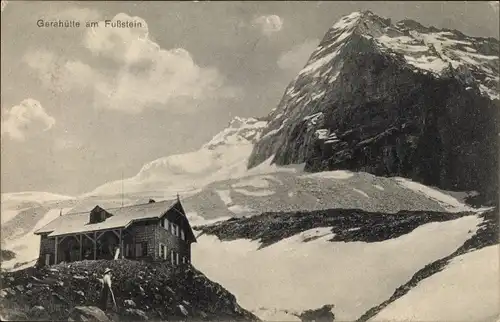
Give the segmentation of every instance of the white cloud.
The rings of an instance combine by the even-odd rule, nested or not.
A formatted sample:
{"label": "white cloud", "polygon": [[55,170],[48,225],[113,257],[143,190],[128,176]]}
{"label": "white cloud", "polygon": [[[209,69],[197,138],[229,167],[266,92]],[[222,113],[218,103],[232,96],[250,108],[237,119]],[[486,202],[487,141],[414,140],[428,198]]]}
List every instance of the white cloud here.
{"label": "white cloud", "polygon": [[81,61],[65,59],[49,52],[38,52],[25,56],[27,64],[39,72],[39,77],[46,86],[63,91],[74,89],[81,90],[82,87],[91,87],[97,106],[132,113],[137,113],[151,106],[175,109],[182,104],[173,104],[173,100],[190,100],[199,102],[219,98],[233,98],[239,94],[239,89],[227,85],[224,78],[215,68],[197,66],[189,52],[181,48],[166,50],[150,39],[147,24],[143,19],[120,13],[113,18],[112,22],[120,22],[134,21],[143,25],[136,28],[115,28],[105,27],[104,22],[100,22],[100,26],[87,29],[84,39],[84,45],[94,56],[109,59],[113,62],[105,71],[91,66]]}
{"label": "white cloud", "polygon": [[495,13],[498,13],[499,11],[499,7],[500,1],[489,1],[488,3],[493,9]]}
{"label": "white cloud", "polygon": [[255,27],[259,28],[264,35],[269,36],[279,31],[283,28],[283,24],[284,22],[282,18],[276,15],[262,15],[264,16],[257,17],[252,21],[252,25]]}
{"label": "white cloud", "polygon": [[293,47],[288,51],[282,54],[278,59],[277,63],[280,68],[284,70],[289,70],[293,72],[297,72],[302,69],[307,62],[309,58],[314,51],[318,46],[320,42],[317,38],[312,40],[308,40],[300,44]]}
{"label": "white cloud", "polygon": [[212,68],[204,68],[197,65],[194,61],[189,52],[181,48],[166,50],[150,39],[147,24],[143,19],[120,13],[114,17],[113,22],[122,21],[135,21],[143,26],[138,28],[106,28],[103,21],[100,27],[90,29],[86,36],[85,45],[93,54],[100,55],[113,59],[121,66],[113,80],[102,79],[96,83],[96,89],[108,99],[108,108],[120,108],[127,105],[133,109],[141,109],[148,104],[167,104],[171,99],[180,98],[187,98],[198,100],[220,97],[231,97],[236,95],[236,90],[225,85],[224,79],[218,71]]}
{"label": "white cloud", "polygon": [[30,98],[24,100],[18,105],[13,106],[11,109],[6,111],[2,118],[1,127],[1,132],[2,136],[6,135],[15,140],[24,141],[28,132],[36,132],[39,130],[46,131],[52,128],[55,123],[55,119],[47,113],[40,103],[36,100]]}
{"label": "white cloud", "polygon": [[38,72],[38,76],[42,83],[44,85],[53,91],[66,92],[71,90],[74,88],[80,88],[87,86],[92,86],[97,74],[95,70],[94,70],[88,65],[76,60],[68,60],[49,51],[40,49],[26,54],[23,59],[31,68]]}

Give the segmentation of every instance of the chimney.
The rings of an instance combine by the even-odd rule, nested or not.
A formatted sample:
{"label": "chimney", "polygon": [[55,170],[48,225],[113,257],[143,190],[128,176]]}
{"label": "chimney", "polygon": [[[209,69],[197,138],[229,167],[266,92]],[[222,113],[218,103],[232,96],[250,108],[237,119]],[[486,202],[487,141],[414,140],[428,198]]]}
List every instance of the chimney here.
{"label": "chimney", "polygon": [[149,202],[147,203],[155,203],[155,200],[153,199],[149,199]]}

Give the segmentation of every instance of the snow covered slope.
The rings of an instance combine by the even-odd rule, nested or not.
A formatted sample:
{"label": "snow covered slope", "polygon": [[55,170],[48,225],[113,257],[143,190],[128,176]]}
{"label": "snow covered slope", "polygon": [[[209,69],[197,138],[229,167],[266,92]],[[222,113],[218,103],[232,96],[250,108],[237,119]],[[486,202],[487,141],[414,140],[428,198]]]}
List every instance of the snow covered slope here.
{"label": "snow covered slope", "polygon": [[[123,181],[124,192],[131,193],[150,191],[163,191],[170,196],[176,193],[191,193],[211,182],[239,175],[246,170],[246,163],[254,143],[259,137],[267,123],[253,118],[245,118],[235,117],[230,123],[228,127],[218,134],[209,142],[198,150],[189,153],[169,156],[155,160],[143,166],[137,175]],[[107,195],[120,194],[122,187],[122,181],[115,181],[103,185],[84,196],[97,195]]]}
{"label": "snow covered slope", "polygon": [[34,225],[44,217],[46,213],[54,209],[58,209],[58,214],[61,208],[70,208],[77,203],[77,198],[73,197],[44,192],[21,192],[17,193],[1,193],[1,218],[2,240],[18,237],[30,231]]}
{"label": "snow covered slope", "polygon": [[[326,304],[335,304],[335,318],[342,321],[352,321],[360,317],[366,310],[390,297],[394,290],[412,277],[414,273],[429,263],[446,256],[454,251],[474,234],[481,220],[475,214],[452,220],[424,224],[411,231],[395,238],[384,238],[380,242],[358,241],[349,238],[347,234],[338,241],[331,241],[337,237],[330,227],[318,227],[300,232],[290,237],[279,237],[279,233],[270,228],[270,232],[248,227],[247,231],[240,227],[251,223],[247,221],[228,222],[217,232],[218,236],[207,234],[198,237],[198,243],[193,246],[193,263],[211,278],[220,282],[237,297],[240,303],[259,317],[277,321],[292,320],[291,313],[299,313],[307,309],[320,307]],[[401,221],[381,225],[381,229],[403,229],[405,220],[402,214]],[[345,217],[339,217],[338,224],[343,224],[345,219],[350,225],[360,217],[349,217],[347,210]],[[232,225],[251,239],[238,238],[232,234]],[[286,216],[282,224],[293,225],[293,217]],[[273,224],[279,227],[281,220],[277,216]],[[360,227],[351,229],[370,229],[360,222]],[[278,234],[269,242],[268,234]],[[299,218],[308,217],[307,212]],[[374,224],[365,223],[372,228]]]}
{"label": "snow covered slope", "polygon": [[[2,249],[7,249],[15,252],[16,256],[15,258],[9,261],[4,261],[1,265],[2,269],[10,270],[14,268],[21,269],[27,266],[31,266],[38,257],[39,253],[40,237],[34,234],[36,230],[44,226],[62,214],[63,215],[68,212],[71,208],[56,209],[56,208],[48,211],[41,219],[37,221],[35,225],[31,230],[20,236],[16,236],[15,238],[9,238],[2,242]],[[19,264],[25,264],[25,266]]]}
{"label": "snow covered slope", "polygon": [[451,321],[495,321],[500,315],[500,302],[499,287],[500,283],[499,258],[499,244],[455,257],[446,269],[426,279],[409,292],[403,297],[390,304],[369,321]]}
{"label": "snow covered slope", "polygon": [[25,264],[32,265],[34,259],[38,258],[38,250],[40,241],[40,237],[33,234],[35,230],[45,225],[61,214],[66,212],[74,207],[78,201],[75,197],[61,195],[44,192],[21,192],[17,193],[2,193],[1,198],[1,241],[1,246],[3,250],[9,250],[15,253],[16,257],[10,260],[1,263],[2,269],[11,269],[15,266],[20,267]]}

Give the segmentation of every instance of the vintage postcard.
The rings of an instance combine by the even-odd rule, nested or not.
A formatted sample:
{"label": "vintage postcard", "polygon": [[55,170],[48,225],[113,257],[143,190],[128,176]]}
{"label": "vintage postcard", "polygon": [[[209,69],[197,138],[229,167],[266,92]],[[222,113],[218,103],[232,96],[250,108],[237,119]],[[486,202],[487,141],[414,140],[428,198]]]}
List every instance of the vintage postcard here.
{"label": "vintage postcard", "polygon": [[91,321],[274,321],[278,322],[385,321],[499,321],[500,303],[498,202],[500,144],[499,1],[456,2],[256,1],[1,1],[1,253],[0,320]]}

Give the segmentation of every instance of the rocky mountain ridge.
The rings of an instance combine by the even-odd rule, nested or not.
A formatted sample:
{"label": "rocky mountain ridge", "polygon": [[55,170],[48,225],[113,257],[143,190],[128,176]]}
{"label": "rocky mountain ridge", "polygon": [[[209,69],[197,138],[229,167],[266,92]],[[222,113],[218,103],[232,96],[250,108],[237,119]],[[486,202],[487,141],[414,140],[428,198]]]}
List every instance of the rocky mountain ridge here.
{"label": "rocky mountain ridge", "polygon": [[305,169],[312,172],[341,169],[363,171],[382,176],[402,176],[444,189],[476,191],[482,194],[483,203],[496,203],[498,182],[497,169],[498,162],[499,104],[498,94],[499,72],[498,60],[499,41],[491,38],[475,38],[466,36],[459,32],[426,27],[408,19],[395,24],[368,11],[349,15],[343,18],[329,30],[305,66],[287,88],[277,108],[269,114],[269,122],[261,138],[255,145],[248,163],[249,169],[273,156],[273,162],[279,165],[306,163]]}

